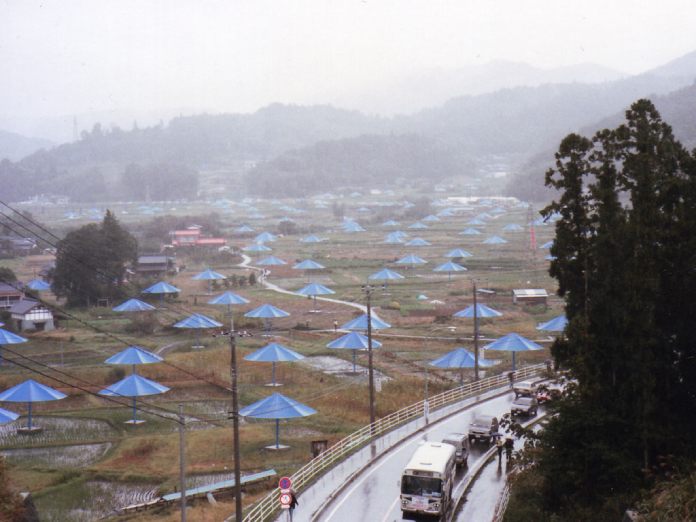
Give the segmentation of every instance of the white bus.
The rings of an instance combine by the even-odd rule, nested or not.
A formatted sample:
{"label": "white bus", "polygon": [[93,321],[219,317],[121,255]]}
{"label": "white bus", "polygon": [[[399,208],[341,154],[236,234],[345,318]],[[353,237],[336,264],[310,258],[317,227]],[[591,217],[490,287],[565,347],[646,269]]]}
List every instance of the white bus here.
{"label": "white bus", "polygon": [[456,465],[455,456],[455,447],[449,444],[441,442],[427,442],[417,448],[417,449],[405,468],[400,482],[401,490],[400,498],[401,502],[401,509],[404,514],[417,515],[427,515],[439,517],[445,514],[450,505]]}

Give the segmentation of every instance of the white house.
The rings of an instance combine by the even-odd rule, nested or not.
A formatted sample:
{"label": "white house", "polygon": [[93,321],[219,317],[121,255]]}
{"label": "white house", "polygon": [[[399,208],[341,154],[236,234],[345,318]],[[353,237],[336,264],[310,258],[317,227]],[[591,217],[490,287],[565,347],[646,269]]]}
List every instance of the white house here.
{"label": "white house", "polygon": [[54,323],[54,318],[51,310],[36,300],[25,298],[14,304],[9,310],[12,320],[16,322],[19,330],[52,330],[55,328]]}

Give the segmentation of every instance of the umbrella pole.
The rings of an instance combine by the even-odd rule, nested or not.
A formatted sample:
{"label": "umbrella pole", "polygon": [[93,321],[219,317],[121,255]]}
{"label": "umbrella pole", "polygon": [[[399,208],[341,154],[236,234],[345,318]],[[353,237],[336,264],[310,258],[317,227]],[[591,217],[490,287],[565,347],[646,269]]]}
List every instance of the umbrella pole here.
{"label": "umbrella pole", "polygon": [[275,435],[276,449],[279,449],[279,419],[275,419],[276,427],[275,431]]}
{"label": "umbrella pole", "polygon": [[353,373],[356,373],[356,351],[354,348],[352,351]]}
{"label": "umbrella pole", "polygon": [[28,402],[28,430],[31,431],[32,429],[32,402]]}
{"label": "umbrella pole", "polygon": [[514,372],[516,368],[516,353],[514,350],[512,353],[512,371]]}
{"label": "umbrella pole", "polygon": [[276,384],[276,364],[274,360],[272,363],[272,384],[275,388]]}
{"label": "umbrella pole", "polygon": [[135,425],[137,421],[136,412],[136,397],[134,396],[132,400],[133,416],[133,424]]}
{"label": "umbrella pole", "polygon": [[463,385],[463,372],[460,368],[459,377],[460,375],[460,386]]}

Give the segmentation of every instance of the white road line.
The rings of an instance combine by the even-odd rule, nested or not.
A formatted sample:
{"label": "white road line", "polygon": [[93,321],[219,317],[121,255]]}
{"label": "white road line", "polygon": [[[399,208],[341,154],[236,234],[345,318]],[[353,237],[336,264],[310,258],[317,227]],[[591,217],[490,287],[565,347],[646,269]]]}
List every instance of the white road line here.
{"label": "white road line", "polygon": [[387,521],[399,500],[400,500],[400,496],[397,496],[394,501],[390,506],[387,512],[383,518],[381,522],[387,522]]}

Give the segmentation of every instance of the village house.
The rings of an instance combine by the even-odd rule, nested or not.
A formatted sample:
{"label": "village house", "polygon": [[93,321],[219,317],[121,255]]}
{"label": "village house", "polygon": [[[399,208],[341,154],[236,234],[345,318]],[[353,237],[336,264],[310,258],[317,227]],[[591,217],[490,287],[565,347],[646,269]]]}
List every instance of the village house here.
{"label": "village house", "polygon": [[9,310],[12,321],[16,324],[19,331],[28,330],[35,330],[46,331],[55,329],[54,318],[51,310],[38,301],[31,299],[24,298],[13,304]]}
{"label": "village house", "polygon": [[24,296],[24,293],[13,286],[6,283],[0,283],[0,310],[6,310],[11,308],[14,304],[19,302]]}

